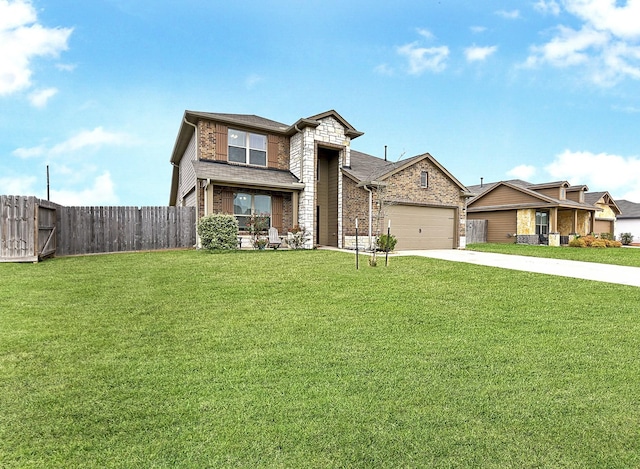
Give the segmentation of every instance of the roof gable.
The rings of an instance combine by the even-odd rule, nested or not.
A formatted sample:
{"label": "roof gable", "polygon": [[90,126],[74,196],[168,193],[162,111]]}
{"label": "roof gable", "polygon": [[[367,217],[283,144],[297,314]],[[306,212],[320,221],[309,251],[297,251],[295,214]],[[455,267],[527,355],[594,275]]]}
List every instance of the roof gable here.
{"label": "roof gable", "polygon": [[505,207],[513,205],[541,205],[552,204],[556,200],[539,193],[509,182],[499,182],[492,185],[486,190],[469,201],[468,208],[489,207]]}
{"label": "roof gable", "polygon": [[358,131],[350,124],[338,113],[334,110],[330,110],[307,118],[302,118],[297,121],[287,129],[287,134],[291,135],[306,127],[318,127],[321,120],[331,117],[340,123],[345,129],[345,135],[353,139],[354,139],[364,134],[363,132]]}

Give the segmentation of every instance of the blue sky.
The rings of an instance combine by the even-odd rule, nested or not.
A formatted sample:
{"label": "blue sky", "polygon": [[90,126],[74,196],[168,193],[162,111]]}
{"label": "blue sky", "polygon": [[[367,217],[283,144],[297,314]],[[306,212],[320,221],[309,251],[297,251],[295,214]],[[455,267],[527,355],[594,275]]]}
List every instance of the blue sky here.
{"label": "blue sky", "polygon": [[229,2],[210,0],[0,0],[0,193],[46,197],[46,166],[50,165],[52,201],[67,205],[167,205],[171,174],[170,156],[184,110],[255,114],[288,124],[333,108],[364,135],[352,142],[353,149],[383,157],[386,144],[390,160],[429,152],[465,185],[518,178],[536,182],[567,180],[573,184],[587,184],[591,191],[609,191],[614,197],[640,201],[640,0],[552,0],[471,2],[459,0],[382,1],[284,0]]}

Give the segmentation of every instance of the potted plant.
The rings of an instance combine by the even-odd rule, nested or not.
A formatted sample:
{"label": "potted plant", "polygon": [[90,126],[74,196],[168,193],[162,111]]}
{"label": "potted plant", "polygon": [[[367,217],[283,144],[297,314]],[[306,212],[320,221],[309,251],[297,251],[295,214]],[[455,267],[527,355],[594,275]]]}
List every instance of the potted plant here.
{"label": "potted plant", "polygon": [[268,244],[268,239],[261,237],[259,237],[254,240],[254,246],[256,249],[263,250],[265,249],[267,244]]}

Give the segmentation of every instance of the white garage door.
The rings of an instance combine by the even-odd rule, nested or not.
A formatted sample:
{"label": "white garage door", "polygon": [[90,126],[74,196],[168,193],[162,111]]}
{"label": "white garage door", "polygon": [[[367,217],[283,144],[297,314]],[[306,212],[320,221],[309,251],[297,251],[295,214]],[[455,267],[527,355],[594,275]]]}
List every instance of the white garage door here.
{"label": "white garage door", "polygon": [[404,205],[392,205],[387,210],[387,219],[384,226],[387,227],[387,220],[391,219],[391,232],[398,240],[395,250],[443,249],[452,249],[457,246],[454,238],[455,230],[455,209],[451,208],[431,207]]}

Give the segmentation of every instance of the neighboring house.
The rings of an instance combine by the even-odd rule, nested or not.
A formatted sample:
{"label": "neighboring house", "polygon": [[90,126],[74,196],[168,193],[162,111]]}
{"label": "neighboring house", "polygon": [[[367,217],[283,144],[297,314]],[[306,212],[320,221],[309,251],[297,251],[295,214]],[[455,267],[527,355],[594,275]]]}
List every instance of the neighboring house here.
{"label": "neighboring house", "polygon": [[636,244],[640,243],[640,203],[631,202],[623,199],[624,200],[617,200],[616,203],[621,212],[617,217],[616,227],[615,231],[616,235],[616,239],[620,240],[620,233],[631,233],[633,236],[633,243]]}
{"label": "neighboring house", "polygon": [[[357,217],[360,237],[368,242],[391,221],[392,231],[398,238],[397,249],[457,248],[464,245],[466,188],[428,153],[394,163],[350,149],[352,140],[362,135],[335,111],[331,110],[308,118],[303,118],[290,125],[252,115],[210,113],[185,111],[170,160],[174,165],[169,205],[197,206],[198,217],[213,213],[230,213],[237,217],[241,231],[245,233],[250,215],[263,214],[269,217],[270,225],[284,233],[296,226],[304,227],[312,236],[307,247],[313,244],[340,247],[353,247]],[[383,199],[385,211],[379,211],[378,199]]]}
{"label": "neighboring house", "polygon": [[533,184],[519,179],[467,187],[474,196],[467,203],[467,220],[488,220],[488,231],[487,242],[502,243],[545,244],[556,245],[568,243],[570,235],[586,235],[592,233],[614,233],[615,216],[620,211],[608,192],[589,193],[586,185],[572,186],[566,181],[559,181],[540,184]]}
{"label": "neighboring house", "polygon": [[616,226],[616,220],[621,212],[619,207],[609,193],[605,191],[606,192],[585,192],[585,202],[594,206],[598,209],[595,213],[591,231],[596,234],[607,233],[614,235]]}

